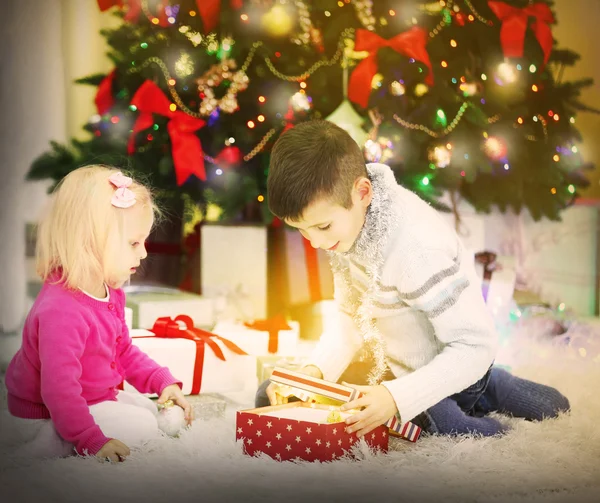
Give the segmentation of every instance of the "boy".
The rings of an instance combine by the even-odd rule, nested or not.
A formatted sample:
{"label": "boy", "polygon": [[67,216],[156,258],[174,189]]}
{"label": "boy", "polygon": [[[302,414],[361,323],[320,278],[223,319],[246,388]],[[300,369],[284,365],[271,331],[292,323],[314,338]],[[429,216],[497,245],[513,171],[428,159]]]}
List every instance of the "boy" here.
{"label": "boy", "polygon": [[[503,432],[506,426],[485,414],[496,411],[531,420],[553,417],[569,408],[569,401],[555,389],[519,378],[492,366],[497,348],[497,336],[481,292],[471,256],[465,250],[456,233],[444,223],[436,211],[411,192],[398,185],[391,169],[383,164],[365,164],[361,149],[344,130],[326,121],[303,122],[281,136],[273,148],[268,183],[269,209],[289,225],[298,229],[313,247],[328,250],[334,274],[335,296],[340,308],[339,330],[335,333],[324,334],[302,372],[336,382],[363,347],[373,363],[366,386],[352,385],[365,395],[345,405],[341,409],[363,408],[347,420],[347,431],[362,437],[397,413],[404,422],[411,420],[430,433],[445,434],[474,433],[487,436]],[[257,391],[256,406],[285,402],[276,385],[265,382]]]}

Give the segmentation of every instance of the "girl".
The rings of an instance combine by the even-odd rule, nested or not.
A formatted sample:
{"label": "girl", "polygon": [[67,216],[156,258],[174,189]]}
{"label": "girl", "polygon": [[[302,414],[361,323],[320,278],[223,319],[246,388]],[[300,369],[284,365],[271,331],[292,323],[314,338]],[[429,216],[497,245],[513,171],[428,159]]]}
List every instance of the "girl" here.
{"label": "girl", "polygon": [[29,455],[62,456],[76,451],[79,455],[95,455],[101,460],[122,461],[130,454],[130,450],[159,435],[156,404],[144,396],[117,390],[118,385],[125,379],[142,393],[157,393],[159,405],[170,399],[183,409],[188,425],[192,419],[191,407],[180,390],[181,383],[132,344],[124,318],[125,297],[121,288],[147,255],[144,243],[150,232],[157,209],[148,189],[115,169],[102,166],[86,166],[73,171],[62,180],[51,196],[51,206],[38,227],[36,266],[44,284],[25,322],[21,347],[10,363],[6,375],[7,398],[12,426],[11,439],[24,442],[19,452]]}

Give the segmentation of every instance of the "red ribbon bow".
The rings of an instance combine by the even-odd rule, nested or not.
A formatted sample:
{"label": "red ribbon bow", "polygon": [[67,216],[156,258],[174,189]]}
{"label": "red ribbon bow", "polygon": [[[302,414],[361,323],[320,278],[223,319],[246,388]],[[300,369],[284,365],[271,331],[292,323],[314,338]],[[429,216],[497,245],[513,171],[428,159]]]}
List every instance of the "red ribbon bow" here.
{"label": "red ribbon bow", "polygon": [[206,125],[203,120],[192,117],[181,111],[171,110],[172,104],[157,85],[153,81],[146,80],[136,92],[131,101],[132,105],[136,106],[140,113],[135,123],[128,144],[128,152],[131,156],[135,151],[135,135],[139,132],[152,126],[154,122],[153,117],[154,113],[170,118],[167,126],[171,140],[173,161],[178,185],[182,185],[192,173],[202,180],[206,180],[206,174],[202,147],[199,139],[194,132]]}
{"label": "red ribbon bow", "polygon": [[104,12],[114,6],[123,7],[124,5],[123,0],[97,0],[98,5],[100,9],[100,11]]}
{"label": "red ribbon bow", "polygon": [[[197,9],[203,21],[203,25],[205,33],[213,31],[218,24],[221,7],[221,0],[196,0]],[[231,7],[236,10],[240,9],[243,5],[242,0],[230,0]]]}
{"label": "red ribbon bow", "polygon": [[269,353],[277,353],[278,349],[278,334],[280,330],[291,330],[291,328],[283,316],[277,315],[271,318],[263,320],[256,320],[252,322],[245,322],[244,325],[249,328],[261,331],[268,331],[269,335],[268,350]]}
{"label": "red ribbon bow", "polygon": [[[202,381],[202,374],[205,350],[205,346],[208,345],[216,356],[224,362],[226,359],[221,349],[213,339],[218,339],[231,351],[239,355],[248,355],[244,351],[235,344],[227,339],[207,331],[194,327],[193,321],[188,315],[179,315],[174,320],[168,317],[162,317],[157,319],[151,331],[158,337],[167,338],[182,338],[193,340],[196,344],[196,354],[191,394],[196,394],[200,393]],[[178,321],[183,322],[186,328],[181,330]]]}
{"label": "red ribbon bow", "polygon": [[97,108],[98,114],[102,115],[107,114],[114,104],[114,99],[112,89],[114,79],[116,74],[116,70],[112,70],[100,83],[95,97],[95,103]]}
{"label": "red ribbon bow", "polygon": [[[97,0],[99,7],[102,12],[107,10],[114,6],[122,8],[126,5],[128,6],[126,15],[124,19],[128,22],[137,22],[142,10],[142,0],[128,0],[125,2],[122,0]],[[166,8],[169,4],[169,0],[163,0],[159,8],[157,17],[159,26],[164,27],[170,26],[166,13]]]}
{"label": "red ribbon bow", "polygon": [[358,29],[356,33],[355,46],[354,51],[367,51],[371,53],[357,65],[350,78],[348,96],[350,100],[365,108],[367,107],[371,88],[371,82],[378,69],[376,58],[377,51],[384,47],[389,47],[399,53],[415,59],[427,65],[429,72],[426,81],[432,86],[433,78],[432,68],[429,56],[426,50],[426,45],[428,38],[427,34],[422,28],[414,27],[409,30],[399,34],[387,40],[372,32],[364,29]]}
{"label": "red ribbon bow", "polygon": [[549,25],[555,22],[553,15],[548,5],[543,3],[537,3],[521,9],[511,6],[503,2],[493,1],[489,1],[488,4],[490,8],[502,23],[500,34],[500,39],[505,57],[523,57],[525,36],[529,17],[535,17],[532,28],[544,54],[544,65],[548,62],[552,50],[553,40],[551,29]]}

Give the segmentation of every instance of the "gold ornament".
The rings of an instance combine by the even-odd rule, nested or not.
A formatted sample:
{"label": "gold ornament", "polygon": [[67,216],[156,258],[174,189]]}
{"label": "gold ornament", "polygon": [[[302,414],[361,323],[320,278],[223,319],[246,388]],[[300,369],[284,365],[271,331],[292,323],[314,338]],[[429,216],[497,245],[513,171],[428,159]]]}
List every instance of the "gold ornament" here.
{"label": "gold ornament", "polygon": [[514,83],[517,79],[517,71],[514,65],[507,62],[503,62],[498,66],[497,71],[498,76],[504,84],[509,84]]}
{"label": "gold ornament", "polygon": [[477,94],[478,92],[478,84],[476,83],[469,82],[465,82],[460,84],[459,88],[461,92],[462,92],[464,96],[473,96]]}
{"label": "gold ornament", "polygon": [[297,91],[290,99],[290,103],[294,111],[298,112],[299,111],[307,111],[311,108],[311,104],[308,97],[305,92]]}
{"label": "gold ornament", "polygon": [[421,5],[419,5],[419,9],[424,12],[426,12],[429,14],[438,14],[442,12],[446,5],[441,3],[440,1],[436,1],[429,4]]}
{"label": "gold ornament", "polygon": [[373,31],[375,30],[375,18],[372,13],[373,9],[373,0],[355,0],[352,2],[355,7],[359,20],[364,27],[368,30]]}
{"label": "gold ornament", "polygon": [[[195,47],[201,44],[203,40],[203,35],[198,32],[193,31],[190,26],[184,25],[179,27],[179,31],[185,35]],[[215,34],[210,34],[213,35]]]}
{"label": "gold ornament", "polygon": [[382,75],[378,73],[373,76],[371,83],[371,88],[373,89],[377,89],[381,87],[382,85],[383,79],[383,75]]}
{"label": "gold ornament", "polygon": [[295,0],[295,4],[298,12],[300,28],[302,29],[301,33],[297,35],[292,37],[293,42],[299,45],[305,45],[309,43],[311,39],[311,30],[313,29],[312,22],[310,18],[310,14],[304,0]]}
{"label": "gold ornament", "polygon": [[451,150],[445,145],[440,145],[435,147],[429,151],[429,159],[436,167],[441,168],[445,168],[450,164],[451,160]]}
{"label": "gold ornament", "polygon": [[[238,109],[237,93],[244,90],[248,87],[249,78],[243,70],[232,72],[236,67],[236,62],[232,59],[228,59],[218,64],[214,65],[197,80],[199,94],[204,95],[200,107],[200,114],[205,116],[209,115],[218,108],[227,113],[232,113]],[[223,80],[231,80],[231,83],[224,96],[219,100],[215,97],[214,88],[219,86]]]}
{"label": "gold ornament", "polygon": [[353,60],[360,60],[366,58],[371,54],[367,51],[354,51],[355,44],[354,40],[350,38],[346,38],[344,41],[344,55],[346,59]]}
{"label": "gold ornament", "polygon": [[180,57],[175,64],[175,72],[178,77],[182,78],[186,77],[190,75],[194,72],[194,66],[193,61],[189,54],[183,52]]}
{"label": "gold ornament", "polygon": [[287,9],[280,5],[275,5],[270,10],[270,11],[263,15],[261,22],[264,30],[270,35],[274,37],[281,37],[289,34],[293,26],[294,22]]}
{"label": "gold ornament", "polygon": [[420,83],[415,86],[414,93],[417,97],[421,97],[425,95],[429,90],[429,88],[426,84]]}
{"label": "gold ornament", "polygon": [[379,162],[382,156],[383,152],[381,146],[378,142],[368,139],[365,144],[364,149],[364,153],[365,159],[369,162]]}
{"label": "gold ornament", "polygon": [[393,81],[390,85],[390,93],[395,96],[400,96],[404,95],[406,90],[404,85],[398,81]]}

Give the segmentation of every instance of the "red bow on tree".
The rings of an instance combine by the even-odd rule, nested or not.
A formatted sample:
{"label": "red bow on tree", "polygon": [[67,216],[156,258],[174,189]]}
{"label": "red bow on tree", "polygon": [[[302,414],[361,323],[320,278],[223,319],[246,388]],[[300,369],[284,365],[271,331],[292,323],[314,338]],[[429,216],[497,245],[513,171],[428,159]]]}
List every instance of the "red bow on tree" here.
{"label": "red bow on tree", "polygon": [[278,315],[271,318],[263,320],[258,320],[251,322],[245,322],[244,325],[252,329],[262,331],[266,331],[269,333],[268,352],[271,353],[276,353],[278,350],[278,335],[280,330],[290,330],[291,328],[282,315]]}
{"label": "red bow on tree", "polygon": [[171,103],[158,86],[150,80],[146,80],[136,92],[131,101],[131,105],[137,107],[139,115],[135,123],[128,144],[128,152],[131,156],[135,151],[135,135],[139,132],[152,126],[154,122],[152,114],[158,114],[170,118],[167,127],[171,141],[172,154],[178,186],[182,185],[192,174],[203,180],[206,180],[203,152],[200,140],[194,132],[206,125],[202,119],[192,117],[181,111],[175,109],[175,105]]}
{"label": "red bow on tree", "polygon": [[[105,11],[114,6],[122,8],[126,5],[128,6],[126,15],[124,19],[129,22],[137,22],[138,18],[142,11],[142,0],[127,0],[126,2],[123,0],[97,0],[101,11]],[[169,4],[169,0],[162,0],[157,12],[158,25],[165,27],[170,25],[166,13],[166,8]]]}
{"label": "red bow on tree", "polygon": [[114,99],[112,91],[112,87],[116,71],[117,70],[113,70],[103,79],[98,88],[95,98],[95,103],[97,108],[98,114],[103,115],[109,111],[112,107],[114,103]]}
{"label": "red bow on tree", "polygon": [[[183,338],[193,340],[196,344],[197,349],[191,394],[198,394],[201,390],[203,365],[204,361],[205,347],[207,344],[211,349],[216,357],[224,361],[226,360],[222,350],[214,340],[217,339],[221,341],[227,349],[238,355],[247,355],[247,353],[234,343],[220,336],[204,330],[194,327],[193,321],[188,315],[179,315],[173,320],[168,317],[158,318],[154,324],[152,330],[156,337],[169,338]],[[177,322],[181,322],[186,326],[183,330]]]}
{"label": "red bow on tree", "polygon": [[369,55],[359,63],[353,72],[350,79],[348,96],[350,100],[365,108],[367,107],[371,88],[371,82],[378,69],[376,58],[377,51],[384,47],[389,47],[397,52],[422,62],[430,69],[426,80],[429,84],[433,85],[433,77],[432,68],[429,56],[426,50],[427,34],[422,28],[414,27],[409,30],[399,34],[387,40],[372,32],[364,29],[357,29],[354,51],[368,51]]}
{"label": "red bow on tree", "polygon": [[493,1],[489,1],[488,4],[490,8],[502,23],[500,34],[500,39],[505,57],[523,57],[525,36],[529,17],[535,17],[532,28],[544,54],[544,65],[548,62],[552,50],[553,40],[551,29],[549,25],[555,22],[553,15],[548,5],[543,3],[537,3],[521,9],[511,6],[503,2]]}
{"label": "red bow on tree", "polygon": [[121,7],[125,6],[123,0],[97,0],[98,5],[101,11],[103,12],[109,9],[114,6]]}
{"label": "red bow on tree", "polygon": [[[197,8],[202,19],[205,32],[207,33],[214,30],[218,23],[220,14],[221,0],[196,0]],[[231,7],[237,10],[243,6],[242,0],[230,0]]]}

